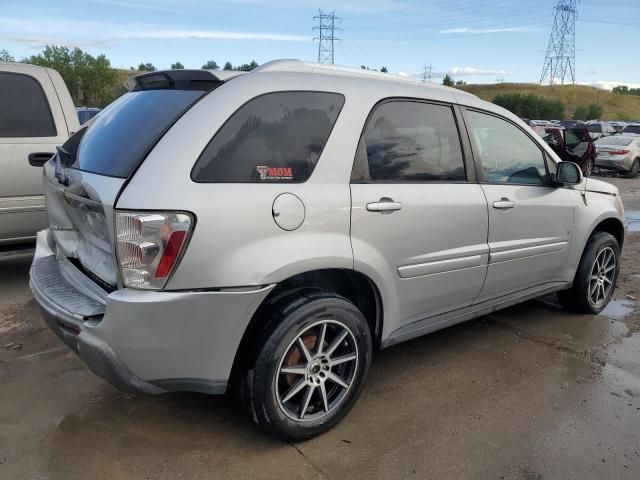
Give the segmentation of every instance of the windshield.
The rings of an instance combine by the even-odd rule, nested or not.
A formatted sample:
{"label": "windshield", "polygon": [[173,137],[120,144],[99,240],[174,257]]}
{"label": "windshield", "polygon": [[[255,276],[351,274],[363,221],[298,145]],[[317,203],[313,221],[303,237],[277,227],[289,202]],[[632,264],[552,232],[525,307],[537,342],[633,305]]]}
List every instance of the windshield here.
{"label": "windshield", "polygon": [[602,133],[602,126],[599,124],[592,124],[587,126],[587,128],[589,132],[596,133]]}
{"label": "windshield", "polygon": [[196,90],[173,90],[164,89],[132,92],[124,95],[104,109],[95,117],[87,128],[82,130],[82,136],[77,153],[71,168],[99,174],[122,178],[127,178],[136,168],[155,144],[185,111],[207,92]]}
{"label": "windshield", "polygon": [[629,125],[624,128],[623,132],[626,133],[640,134],[640,125]]}
{"label": "windshield", "polygon": [[632,138],[616,137],[606,137],[595,141],[600,146],[604,145],[621,146],[626,146],[630,145],[633,140]]}

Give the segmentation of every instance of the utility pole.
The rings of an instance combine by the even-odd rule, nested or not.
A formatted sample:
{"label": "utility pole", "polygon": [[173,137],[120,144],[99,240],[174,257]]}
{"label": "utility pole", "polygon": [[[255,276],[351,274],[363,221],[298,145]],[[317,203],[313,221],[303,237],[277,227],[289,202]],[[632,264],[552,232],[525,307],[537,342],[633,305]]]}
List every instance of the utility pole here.
{"label": "utility pole", "polygon": [[429,82],[430,83],[432,82],[432,78],[433,68],[431,64],[427,67],[426,62],[424,65],[422,79],[423,83]]}
{"label": "utility pole", "polygon": [[318,41],[318,63],[325,63],[334,64],[334,42],[341,40],[335,37],[335,31],[341,31],[342,29],[335,26],[336,22],[341,23],[341,18],[335,16],[335,10],[330,13],[326,14],[321,10],[319,10],[319,14],[312,18],[319,23],[311,29],[318,32],[318,36],[313,38]]}
{"label": "utility pole", "polygon": [[540,80],[540,84],[547,82],[552,85],[558,80],[562,85],[566,81],[575,84],[575,38],[576,34],[575,25],[577,17],[577,0],[558,0],[557,4],[554,8],[554,20]]}

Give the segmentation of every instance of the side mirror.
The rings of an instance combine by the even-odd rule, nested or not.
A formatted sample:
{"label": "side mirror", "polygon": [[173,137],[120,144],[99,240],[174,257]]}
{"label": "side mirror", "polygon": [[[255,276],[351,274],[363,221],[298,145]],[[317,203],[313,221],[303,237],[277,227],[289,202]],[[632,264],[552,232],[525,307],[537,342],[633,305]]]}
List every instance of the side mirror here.
{"label": "side mirror", "polygon": [[579,166],[575,163],[566,161],[562,161],[557,164],[556,183],[564,185],[576,185],[581,183],[583,178],[582,172]]}

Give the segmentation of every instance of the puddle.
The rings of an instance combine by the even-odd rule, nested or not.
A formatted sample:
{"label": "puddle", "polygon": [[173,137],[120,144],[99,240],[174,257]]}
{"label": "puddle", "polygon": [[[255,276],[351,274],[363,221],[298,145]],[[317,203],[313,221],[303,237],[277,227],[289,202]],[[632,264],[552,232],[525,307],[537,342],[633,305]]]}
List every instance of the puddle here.
{"label": "puddle", "polygon": [[611,300],[607,307],[599,315],[612,319],[617,320],[621,320],[634,312],[635,306],[634,302],[628,300],[621,299],[617,300]]}
{"label": "puddle", "polygon": [[625,217],[628,223],[629,223],[628,227],[628,231],[633,232],[640,232],[640,211],[636,210],[630,210],[625,212]]}

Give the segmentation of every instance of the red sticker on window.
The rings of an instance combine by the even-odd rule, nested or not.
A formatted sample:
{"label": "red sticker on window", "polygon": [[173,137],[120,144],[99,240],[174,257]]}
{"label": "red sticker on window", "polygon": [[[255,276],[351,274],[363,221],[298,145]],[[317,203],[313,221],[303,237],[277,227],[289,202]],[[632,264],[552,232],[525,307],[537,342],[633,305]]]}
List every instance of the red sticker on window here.
{"label": "red sticker on window", "polygon": [[279,167],[261,166],[257,166],[256,168],[260,178],[260,180],[290,180],[293,178],[292,167]]}

